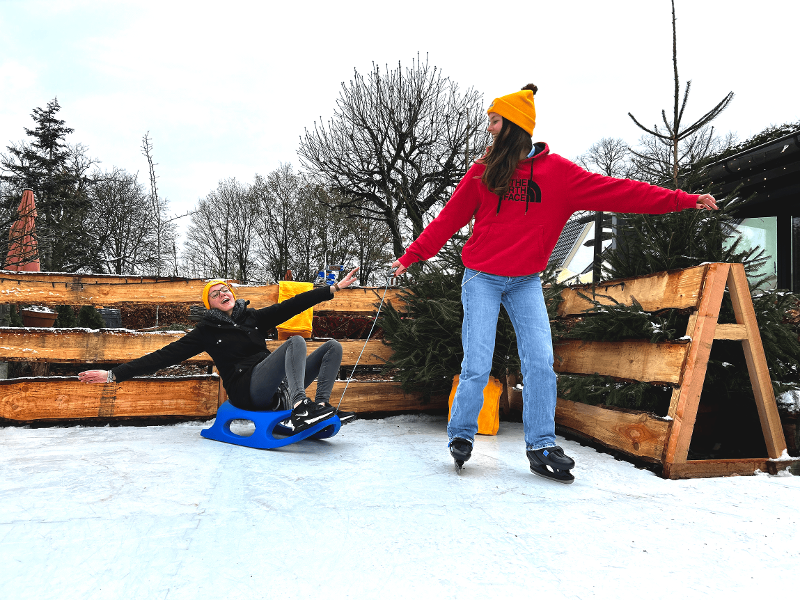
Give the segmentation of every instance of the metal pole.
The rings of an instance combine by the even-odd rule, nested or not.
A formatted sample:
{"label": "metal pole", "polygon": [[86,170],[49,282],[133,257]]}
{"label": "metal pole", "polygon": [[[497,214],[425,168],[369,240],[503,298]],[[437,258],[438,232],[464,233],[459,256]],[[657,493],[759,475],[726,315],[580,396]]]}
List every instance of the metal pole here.
{"label": "metal pole", "polygon": [[594,224],[594,234],[593,271],[593,283],[597,283],[600,281],[601,273],[602,233],[603,235],[603,212],[598,211],[595,215]]}

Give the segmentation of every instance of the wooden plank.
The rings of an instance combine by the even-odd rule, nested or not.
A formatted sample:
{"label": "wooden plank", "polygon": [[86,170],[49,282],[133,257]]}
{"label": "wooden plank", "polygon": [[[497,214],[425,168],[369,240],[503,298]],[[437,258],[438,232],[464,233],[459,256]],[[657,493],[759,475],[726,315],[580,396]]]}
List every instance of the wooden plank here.
{"label": "wooden plank", "polygon": [[[399,411],[403,412],[426,411],[442,411],[446,413],[448,409],[448,394],[435,395],[427,402],[423,401],[421,393],[407,394],[401,389],[399,383],[388,381],[369,382],[361,381],[353,381],[348,384],[340,409],[359,413],[372,412],[382,412]],[[334,385],[330,401],[334,407],[339,406],[339,401],[345,388],[345,382],[337,381]],[[310,385],[306,392],[309,397],[313,398],[316,390],[316,381]]]}
{"label": "wooden plank", "polygon": [[554,370],[559,373],[594,374],[631,379],[654,383],[679,384],[681,372],[690,345],[683,343],[651,343],[645,340],[632,340],[617,342],[586,342],[578,340],[565,340],[554,345]]}
{"label": "wooden plank", "polygon": [[748,335],[746,326],[738,324],[719,324],[718,322],[716,329],[714,339],[717,340],[746,340]]}
{"label": "wooden plank", "polygon": [[[63,363],[123,363],[157,350],[183,336],[182,332],[135,332],[127,330],[95,330],[71,328],[65,329],[39,328],[0,328],[0,360]],[[191,363],[211,363],[211,357],[205,352],[187,360]]]}
{"label": "wooden plank", "polygon": [[[0,418],[16,421],[61,420],[95,418],[180,416],[195,417],[213,417],[220,402],[219,378],[213,375],[176,378],[139,378],[116,384],[85,384],[72,377],[16,379],[0,381]],[[389,381],[369,382],[350,382],[340,409],[362,413],[369,412],[447,411],[447,394],[433,396],[428,402],[424,402],[421,394],[405,394],[397,383]],[[336,381],[331,399],[332,404],[337,407],[346,382]],[[312,383],[307,392],[313,398],[316,388],[316,383]]]}
{"label": "wooden plank", "polygon": [[558,398],[556,410],[556,424],[575,431],[606,446],[652,462],[661,462],[670,422],[646,413],[635,411],[619,411],[570,401]]}
{"label": "wooden plank", "polygon": [[[742,340],[747,338],[746,326],[736,323],[730,324],[725,324],[717,323],[714,338],[716,340]],[[687,327],[687,335],[690,335],[691,331],[693,331],[696,324],[697,317],[697,313],[691,313]]]}
{"label": "wooden plank", "polygon": [[[117,364],[129,361],[159,349],[183,336],[182,332],[135,332],[127,330],[102,330],[35,328],[0,328],[0,360],[15,361],[66,363],[108,363]],[[391,348],[379,340],[370,340],[365,349],[363,340],[339,340],[343,347],[343,365],[353,365],[363,349],[359,365],[382,365],[391,355]],[[186,361],[192,363],[211,363],[211,357],[204,352]],[[307,345],[309,354],[325,342],[308,340]],[[282,342],[268,339],[267,348],[273,352]]]}
{"label": "wooden plank", "polygon": [[[0,299],[5,302],[49,305],[84,305],[105,306],[129,302],[148,304],[201,304],[200,296],[207,280],[171,278],[154,278],[102,275],[73,275],[61,273],[31,273],[0,271]],[[337,293],[332,300],[317,306],[316,310],[374,313],[385,288],[364,287],[360,288],[349,288]],[[250,300],[252,308],[262,308],[276,303],[278,299],[278,284],[263,286],[250,286],[234,285],[237,297]],[[399,308],[405,305],[399,297],[397,288],[390,288],[386,293],[386,301]]]}
{"label": "wooden plank", "polygon": [[558,311],[559,316],[577,315],[592,308],[592,304],[579,296],[578,291],[589,297],[596,296],[597,300],[603,304],[614,304],[607,298],[598,297],[601,295],[608,296],[620,303],[630,306],[632,296],[641,304],[644,310],[652,312],[668,308],[695,308],[699,305],[700,293],[708,264],[678,271],[663,272],[636,278],[605,281],[593,289],[591,285],[577,286],[569,288],[562,293],[564,300],[560,305]]}
{"label": "wooden plank", "polygon": [[687,332],[692,340],[683,372],[679,398],[672,403],[668,415],[673,421],[663,460],[666,474],[673,464],[686,462],[687,455],[707,368],[707,363],[714,337],[719,312],[730,266],[724,263],[713,263],[708,265],[700,303],[692,330]]}
{"label": "wooden plank", "polygon": [[211,417],[216,413],[220,378],[212,375],[191,377],[135,379],[117,384],[85,384],[72,377],[66,378],[57,377],[47,378],[16,379],[0,381],[0,418],[18,421],[57,420],[93,418],[170,416]]}
{"label": "wooden plank", "polygon": [[779,463],[763,458],[755,458],[753,459],[732,459],[698,460],[688,461],[678,464],[673,464],[668,472],[665,468],[665,476],[671,479],[703,478],[742,475],[753,475],[757,469],[762,472],[774,474],[793,464],[789,461]]}
{"label": "wooden plank", "polygon": [[[367,342],[365,348],[365,340],[350,340],[343,339],[338,340],[342,346],[343,351],[342,366],[354,366],[361,355],[358,366],[382,366],[392,356],[392,348],[379,339],[374,339]],[[306,342],[308,355],[326,342],[322,341],[307,340]],[[270,351],[277,349],[283,342],[275,340],[267,340],[267,346]]]}
{"label": "wooden plank", "polygon": [[730,294],[737,322],[743,325],[746,331],[746,336],[742,343],[750,380],[752,385],[762,430],[770,458],[778,458],[786,449],[786,443],[779,415],[761,338],[749,288],[743,265],[733,264],[728,279]]}

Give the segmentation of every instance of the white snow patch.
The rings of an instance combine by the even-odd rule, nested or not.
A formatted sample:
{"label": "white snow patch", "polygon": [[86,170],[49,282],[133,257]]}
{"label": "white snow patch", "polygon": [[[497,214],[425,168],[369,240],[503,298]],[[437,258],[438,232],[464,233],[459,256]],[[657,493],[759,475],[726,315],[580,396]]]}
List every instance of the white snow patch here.
{"label": "white snow patch", "polygon": [[77,598],[193,599],[198,598],[483,598],[530,599],[532,593],[549,599],[638,598],[645,589],[651,597],[761,597],[765,580],[775,596],[789,597],[797,582],[786,575],[800,560],[796,533],[800,525],[800,477],[739,477],[670,481],[562,437],[556,441],[576,461],[574,485],[564,486],[530,474],[521,423],[501,422],[498,436],[479,436],[463,475],[456,475],[448,453],[445,417],[404,415],[349,424],[330,440],[305,441],[275,451],[262,451],[206,440],[199,433],[210,423],[144,427],[0,428],[3,459],[0,463],[0,585],[4,596],[18,600]]}
{"label": "white snow patch", "polygon": [[37,306],[27,306],[22,310],[25,310],[38,313],[55,314],[55,311],[45,306],[41,306],[35,305]]}
{"label": "white snow patch", "polygon": [[800,390],[789,390],[780,395],[777,399],[778,405],[792,412],[800,412]]}
{"label": "white snow patch", "polygon": [[789,455],[787,449],[784,449],[780,457],[776,458],[770,458],[769,461],[774,462],[788,462],[797,460],[797,458],[794,458]]}

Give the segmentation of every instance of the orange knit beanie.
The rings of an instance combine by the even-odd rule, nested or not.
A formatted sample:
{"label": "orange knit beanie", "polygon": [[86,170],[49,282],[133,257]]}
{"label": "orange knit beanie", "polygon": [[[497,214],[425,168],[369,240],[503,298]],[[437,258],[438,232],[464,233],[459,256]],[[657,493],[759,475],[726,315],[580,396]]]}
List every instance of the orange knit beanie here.
{"label": "orange knit beanie", "polygon": [[495,113],[512,122],[520,127],[532,136],[535,125],[536,115],[534,100],[534,92],[528,89],[523,90],[494,99],[486,113]]}
{"label": "orange knit beanie", "polygon": [[203,290],[201,295],[204,306],[205,305],[206,309],[210,309],[209,298],[209,294],[210,288],[216,285],[222,284],[226,285],[231,292],[231,294],[236,301],[236,297],[234,291],[225,279],[211,279],[205,286]]}

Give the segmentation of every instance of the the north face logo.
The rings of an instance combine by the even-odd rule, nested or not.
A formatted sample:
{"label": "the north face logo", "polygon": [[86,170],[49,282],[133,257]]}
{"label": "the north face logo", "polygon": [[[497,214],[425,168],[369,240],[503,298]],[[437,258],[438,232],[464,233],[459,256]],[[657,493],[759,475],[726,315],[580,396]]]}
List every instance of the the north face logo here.
{"label": "the north face logo", "polygon": [[506,200],[535,203],[541,203],[542,197],[542,193],[540,188],[536,182],[530,179],[511,179],[509,188],[503,199]]}

